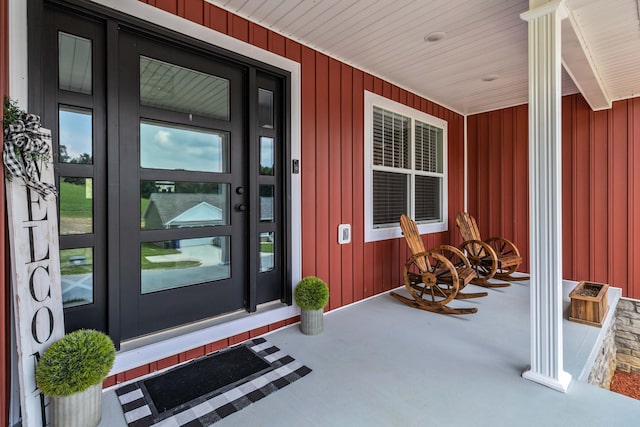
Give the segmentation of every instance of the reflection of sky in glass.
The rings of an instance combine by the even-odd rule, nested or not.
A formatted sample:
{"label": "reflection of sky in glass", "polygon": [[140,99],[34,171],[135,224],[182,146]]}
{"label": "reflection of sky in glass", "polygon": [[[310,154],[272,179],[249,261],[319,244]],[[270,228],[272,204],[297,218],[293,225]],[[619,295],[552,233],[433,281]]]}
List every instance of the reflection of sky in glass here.
{"label": "reflection of sky in glass", "polygon": [[273,138],[265,137],[260,137],[260,164],[261,168],[273,168],[274,164],[274,142]]}
{"label": "reflection of sky in glass", "polygon": [[60,146],[65,146],[69,160],[77,158],[84,153],[92,155],[92,118],[90,110],[83,111],[75,109],[73,110],[66,110],[61,108],[59,112],[59,126]]}
{"label": "reflection of sky in glass", "polygon": [[227,172],[226,149],[226,135],[222,133],[209,133],[198,130],[184,128],[164,126],[147,122],[140,122],[140,167],[150,168],[212,172]]}

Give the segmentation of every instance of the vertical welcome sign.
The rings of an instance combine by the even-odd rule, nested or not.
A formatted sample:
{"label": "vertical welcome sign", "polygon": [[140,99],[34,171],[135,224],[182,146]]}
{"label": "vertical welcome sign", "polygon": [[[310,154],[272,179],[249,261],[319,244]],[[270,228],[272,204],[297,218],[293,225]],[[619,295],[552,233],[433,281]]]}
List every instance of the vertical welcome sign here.
{"label": "vertical welcome sign", "polygon": [[[55,195],[44,196],[25,184],[25,179],[15,178],[6,182],[6,190],[11,259],[11,273],[16,331],[22,422],[22,426],[45,426],[47,422],[47,401],[36,385],[35,376],[35,368],[42,353],[55,341],[64,335],[63,311],[60,272],[57,216]],[[53,185],[54,177],[51,161],[36,163],[34,170],[37,182]],[[38,129],[41,139],[50,145],[51,137],[50,130]]]}

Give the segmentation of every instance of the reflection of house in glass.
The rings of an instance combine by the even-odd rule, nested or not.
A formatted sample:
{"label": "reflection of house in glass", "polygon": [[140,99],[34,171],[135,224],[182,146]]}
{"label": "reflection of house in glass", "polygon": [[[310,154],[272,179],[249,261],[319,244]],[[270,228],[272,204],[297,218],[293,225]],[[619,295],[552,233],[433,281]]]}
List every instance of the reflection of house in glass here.
{"label": "reflection of house in glass", "polygon": [[155,181],[155,186],[158,192],[167,193],[171,193],[175,192],[175,182],[171,181]]}
{"label": "reflection of house in glass", "polygon": [[227,198],[224,194],[178,193],[154,193],[150,195],[149,202],[142,214],[145,229],[161,229],[194,227],[223,225],[228,223],[226,214]]}
{"label": "reflection of house in glass", "polygon": [[269,197],[260,197],[260,220],[264,222],[271,222],[274,220],[273,211],[273,196]]}

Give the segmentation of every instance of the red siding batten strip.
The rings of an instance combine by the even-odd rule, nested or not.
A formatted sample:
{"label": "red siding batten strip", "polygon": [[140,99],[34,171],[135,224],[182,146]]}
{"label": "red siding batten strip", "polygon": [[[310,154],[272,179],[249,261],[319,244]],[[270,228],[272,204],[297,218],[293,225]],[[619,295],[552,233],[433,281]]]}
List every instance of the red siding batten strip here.
{"label": "red siding batten strip", "polygon": [[329,141],[329,58],[325,55],[316,52],[316,76],[315,83],[316,109],[315,113],[316,131],[315,142],[316,186],[314,190],[316,197],[316,233],[315,237],[316,251],[316,260],[317,276],[328,282],[330,289],[330,306],[335,292],[330,281],[329,250],[330,229],[329,218]]}
{"label": "red siding batten strip", "polygon": [[155,6],[170,13],[176,14],[177,16],[178,12],[178,4],[177,0],[155,0]]}
{"label": "red siding batten strip", "polygon": [[[341,178],[340,182],[341,210],[340,222],[344,224],[351,224],[353,234],[353,178],[352,174],[353,166],[353,143],[352,134],[353,124],[352,120],[353,102],[353,83],[352,66],[341,64],[341,89],[340,140],[341,144],[340,151]],[[354,244],[352,239],[352,243],[341,245],[342,287],[342,306],[354,302],[354,287],[353,272],[354,266],[353,252]]]}
{"label": "red siding batten strip", "polygon": [[302,194],[301,212],[302,230],[302,276],[317,275],[316,260],[316,235],[315,231],[316,217],[316,165],[315,161],[316,133],[316,127],[315,118],[316,114],[315,89],[316,64],[314,51],[306,47],[302,47],[302,92],[306,94],[301,100],[301,162],[300,166]]}
{"label": "red siding batten strip", "polygon": [[612,112],[613,118],[613,138],[610,142],[613,152],[613,201],[612,205],[613,213],[613,227],[611,251],[613,257],[610,271],[612,275],[611,282],[623,288],[624,294],[629,294],[629,285],[627,281],[628,247],[627,221],[628,207],[627,192],[628,177],[627,162],[628,146],[627,101],[618,101],[613,104]]}
{"label": "red siding batten strip", "polygon": [[328,106],[329,128],[329,148],[328,152],[329,166],[328,176],[329,182],[328,204],[329,208],[329,227],[328,231],[329,263],[330,270],[329,281],[331,296],[329,303],[330,310],[342,306],[342,266],[341,247],[337,241],[337,230],[341,220],[342,191],[341,170],[341,74],[339,61],[329,58],[329,102]]}
{"label": "red siding batten strip", "polygon": [[364,74],[360,71],[353,68],[352,101],[352,151],[353,155],[352,184],[353,188],[352,223],[353,267],[353,295],[354,301],[363,300],[365,293],[365,270],[364,255],[365,250],[364,235],[364,141]]}
{"label": "red siding batten strip", "polygon": [[639,231],[636,225],[637,217],[640,212],[637,208],[638,204],[636,197],[636,192],[638,173],[636,172],[635,161],[637,160],[636,137],[636,125],[634,119],[636,100],[629,100],[626,102],[627,108],[627,121],[628,127],[627,131],[628,151],[627,161],[628,165],[627,202],[628,200],[627,227],[628,232],[627,253],[627,271],[628,293],[633,299],[637,292],[634,286],[635,282],[636,254],[637,235]]}
{"label": "red siding batten strip", "polygon": [[[574,235],[572,222],[573,212],[573,193],[572,178],[575,172],[573,168],[574,161],[572,153],[573,153],[574,137],[573,126],[562,126],[562,169],[563,173],[561,185],[562,193],[562,237],[563,249],[562,264],[563,278],[569,278],[573,276],[573,266],[572,259],[570,255],[573,251],[573,235]],[[573,123],[574,103],[574,97],[567,97],[562,99],[562,119],[563,123]]]}
{"label": "red siding batten strip", "polygon": [[204,0],[184,0],[184,17],[187,19],[199,24],[204,24]]}

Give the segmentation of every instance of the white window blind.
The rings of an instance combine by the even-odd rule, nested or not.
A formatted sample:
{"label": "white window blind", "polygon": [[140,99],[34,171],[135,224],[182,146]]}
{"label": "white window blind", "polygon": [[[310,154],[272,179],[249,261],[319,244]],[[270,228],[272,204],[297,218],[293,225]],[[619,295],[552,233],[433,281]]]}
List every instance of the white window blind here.
{"label": "white window blind", "polygon": [[399,217],[403,214],[407,214],[417,222],[422,233],[447,230],[446,151],[446,122],[385,98],[365,92],[365,153],[367,157],[365,164],[365,236],[367,241],[399,237]]}

